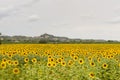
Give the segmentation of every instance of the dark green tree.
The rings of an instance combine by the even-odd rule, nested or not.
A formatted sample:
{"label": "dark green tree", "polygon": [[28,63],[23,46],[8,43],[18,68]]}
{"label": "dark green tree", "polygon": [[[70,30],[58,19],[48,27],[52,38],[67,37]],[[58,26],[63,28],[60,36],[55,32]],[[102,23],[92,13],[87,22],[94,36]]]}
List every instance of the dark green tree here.
{"label": "dark green tree", "polygon": [[48,43],[48,40],[44,39],[42,39],[38,42],[41,44],[45,44]]}

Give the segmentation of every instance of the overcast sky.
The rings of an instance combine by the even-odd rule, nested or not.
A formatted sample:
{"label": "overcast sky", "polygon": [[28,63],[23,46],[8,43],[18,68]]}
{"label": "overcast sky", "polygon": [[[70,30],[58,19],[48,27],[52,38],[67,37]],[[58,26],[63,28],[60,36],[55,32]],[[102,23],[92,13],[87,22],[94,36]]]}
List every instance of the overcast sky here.
{"label": "overcast sky", "polygon": [[5,35],[19,35],[34,36],[38,36],[44,33],[47,33],[52,34],[58,36],[65,36],[71,38],[94,39],[104,39],[109,40],[107,39],[116,40],[120,40],[120,0],[0,0],[0,32]]}

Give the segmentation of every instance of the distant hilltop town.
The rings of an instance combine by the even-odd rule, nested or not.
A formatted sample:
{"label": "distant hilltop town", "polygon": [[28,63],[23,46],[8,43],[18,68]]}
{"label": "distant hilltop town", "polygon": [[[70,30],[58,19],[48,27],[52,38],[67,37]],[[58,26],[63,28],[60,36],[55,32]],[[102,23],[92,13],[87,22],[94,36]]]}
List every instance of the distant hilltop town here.
{"label": "distant hilltop town", "polygon": [[5,36],[1,35],[1,43],[4,43],[2,44],[7,43],[119,43],[119,41],[108,40],[104,40],[100,39],[102,40],[98,39],[99,40],[95,39],[72,39],[67,37],[63,37],[55,36],[50,34],[44,33],[46,34],[43,34],[39,36],[32,37],[24,36]]}

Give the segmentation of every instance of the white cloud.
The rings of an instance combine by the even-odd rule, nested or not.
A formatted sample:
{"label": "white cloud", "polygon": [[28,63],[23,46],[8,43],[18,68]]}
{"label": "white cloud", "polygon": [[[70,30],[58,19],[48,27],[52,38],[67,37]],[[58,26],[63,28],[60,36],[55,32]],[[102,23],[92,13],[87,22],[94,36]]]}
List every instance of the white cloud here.
{"label": "white cloud", "polygon": [[119,17],[115,17],[108,21],[107,22],[107,23],[112,24],[120,24],[120,17],[118,16]]}
{"label": "white cloud", "polygon": [[0,8],[0,19],[2,19],[6,17],[11,15],[11,12],[13,12],[13,7],[2,7],[4,8]]}
{"label": "white cloud", "polygon": [[32,15],[28,17],[30,22],[34,22],[39,20],[40,19],[39,15],[35,14]]}
{"label": "white cloud", "polygon": [[19,11],[28,7],[31,6],[41,0],[33,0],[31,1],[30,1],[21,5],[18,4],[18,6],[12,6],[0,8],[0,20],[9,16],[11,16],[16,15]]}

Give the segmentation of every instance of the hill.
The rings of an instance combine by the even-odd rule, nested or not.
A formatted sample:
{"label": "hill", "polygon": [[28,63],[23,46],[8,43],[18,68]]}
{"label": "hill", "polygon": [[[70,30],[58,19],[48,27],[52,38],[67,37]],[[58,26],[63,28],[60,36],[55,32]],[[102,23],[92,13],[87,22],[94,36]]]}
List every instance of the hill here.
{"label": "hill", "polygon": [[44,33],[46,34],[43,34],[39,36],[30,37],[26,36],[4,36],[6,35],[3,36],[2,34],[1,39],[2,43],[119,43],[119,41],[108,40],[96,39],[72,39],[67,37],[63,37],[55,36],[50,34]]}

